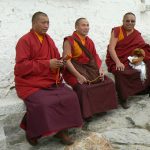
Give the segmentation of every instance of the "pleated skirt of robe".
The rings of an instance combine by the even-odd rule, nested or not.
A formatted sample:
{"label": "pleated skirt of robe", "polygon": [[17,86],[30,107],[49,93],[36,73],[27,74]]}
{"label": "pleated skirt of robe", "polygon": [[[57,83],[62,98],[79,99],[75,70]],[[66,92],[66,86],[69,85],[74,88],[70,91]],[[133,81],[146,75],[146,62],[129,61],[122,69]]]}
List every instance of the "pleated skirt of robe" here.
{"label": "pleated skirt of robe", "polygon": [[116,91],[115,89],[115,85],[113,81],[109,78],[106,75],[104,81],[94,84],[89,84],[91,85],[85,84],[77,84],[74,88],[78,96],[80,103],[81,110],[82,114],[82,117],[85,119],[92,116],[97,113],[105,112],[112,109],[116,109],[118,104],[117,99]]}
{"label": "pleated skirt of robe", "polygon": [[38,138],[47,135],[51,135],[58,132],[58,131],[70,128],[78,127],[82,127],[83,122],[80,109],[79,102],[78,98],[75,92],[66,86],[64,85],[59,86],[61,87],[52,87],[48,89],[42,89],[37,92],[36,92],[31,95],[24,101],[27,109],[26,113],[20,125],[26,132],[27,136],[31,138]]}
{"label": "pleated skirt of robe", "polygon": [[146,62],[146,66],[147,70],[146,68],[147,79],[143,82],[141,81],[140,76],[140,72],[136,70],[131,68],[132,67],[126,67],[124,71],[117,71],[114,73],[115,79],[116,88],[120,101],[125,101],[130,96],[132,96],[139,93],[140,92],[145,91],[143,90],[148,90],[150,86],[150,61],[148,61]]}

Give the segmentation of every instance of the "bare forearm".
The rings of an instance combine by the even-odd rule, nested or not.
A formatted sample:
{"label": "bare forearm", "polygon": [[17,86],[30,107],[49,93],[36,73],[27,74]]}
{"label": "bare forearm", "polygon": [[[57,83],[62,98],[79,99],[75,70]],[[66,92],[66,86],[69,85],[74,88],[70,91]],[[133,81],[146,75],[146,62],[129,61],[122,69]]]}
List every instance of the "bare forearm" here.
{"label": "bare forearm", "polygon": [[67,69],[77,78],[81,75],[74,67],[69,59],[66,64]]}
{"label": "bare forearm", "polygon": [[120,61],[117,55],[115,50],[111,48],[109,48],[109,52],[111,57],[116,64],[120,62]]}

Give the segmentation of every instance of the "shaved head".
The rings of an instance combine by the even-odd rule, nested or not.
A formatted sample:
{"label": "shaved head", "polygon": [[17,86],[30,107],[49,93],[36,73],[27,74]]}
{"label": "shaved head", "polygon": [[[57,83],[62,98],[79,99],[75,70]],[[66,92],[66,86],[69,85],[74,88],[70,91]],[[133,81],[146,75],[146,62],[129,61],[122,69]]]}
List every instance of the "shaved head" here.
{"label": "shaved head", "polygon": [[85,18],[80,18],[76,20],[75,25],[76,32],[82,36],[86,36],[88,34],[89,30],[89,23],[87,19]]}
{"label": "shaved head", "polygon": [[42,12],[39,11],[39,12],[34,13],[32,17],[32,23],[34,23],[37,19],[38,21],[39,16],[43,16],[48,17],[46,13]]}
{"label": "shaved head", "polygon": [[86,18],[78,18],[75,23],[75,27],[78,26],[81,20],[86,20]]}
{"label": "shaved head", "polygon": [[133,15],[135,18],[135,14],[131,12],[126,13],[123,17],[123,20],[125,20],[126,16],[131,15]]}
{"label": "shaved head", "polygon": [[42,12],[37,12],[33,14],[32,19],[32,29],[39,34],[42,35],[46,34],[47,31],[49,27],[49,19],[47,15],[48,14],[46,14]]}

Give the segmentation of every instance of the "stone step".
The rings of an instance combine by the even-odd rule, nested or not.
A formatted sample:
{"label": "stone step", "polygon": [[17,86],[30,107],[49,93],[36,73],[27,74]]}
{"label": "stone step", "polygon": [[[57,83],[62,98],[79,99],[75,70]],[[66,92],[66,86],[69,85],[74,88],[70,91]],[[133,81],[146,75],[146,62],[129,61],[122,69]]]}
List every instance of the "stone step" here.
{"label": "stone step", "polygon": [[0,100],[0,116],[2,115],[6,115],[18,113],[23,112],[25,110],[25,106],[22,100],[17,97],[11,97],[9,98],[10,97],[3,99]]}
{"label": "stone step", "polygon": [[23,101],[21,100],[17,97],[7,97],[9,98],[1,99],[0,102],[0,150],[5,150],[7,146],[6,147],[7,139],[6,141],[8,134],[13,134],[14,128],[18,128],[19,130],[19,126],[18,125],[20,120],[18,116],[17,118],[17,115],[20,115],[24,113],[25,109],[25,107]]}
{"label": "stone step", "polygon": [[[33,147],[26,142],[24,131],[20,129],[19,125],[25,111],[25,107],[23,102],[19,98],[3,99],[4,103],[0,103],[0,150],[41,150],[66,150],[64,149],[71,150],[82,150],[85,148],[82,146],[86,146],[87,150],[92,150],[88,147],[95,149],[99,149],[101,145],[93,143],[97,141],[99,144],[99,136],[97,135],[94,136],[96,140],[92,141],[93,135],[89,139],[89,134],[92,132],[97,134],[98,133],[109,139],[112,145],[115,150],[149,150],[150,148],[150,120],[150,109],[149,111],[150,106],[149,99],[150,99],[148,95],[138,96],[132,97],[130,102],[131,106],[128,110],[125,110],[120,107],[118,109],[110,111],[105,115],[101,116],[95,116],[91,122],[86,125],[85,132],[83,130],[71,133],[72,137],[75,138],[75,145],[73,145],[69,148],[67,148],[59,142],[50,137],[43,138],[39,140],[39,146]],[[85,144],[85,138],[87,142]]]}
{"label": "stone step", "polygon": [[4,131],[4,126],[3,121],[4,117],[2,115],[0,118],[0,150],[5,150],[6,148],[6,137]]}

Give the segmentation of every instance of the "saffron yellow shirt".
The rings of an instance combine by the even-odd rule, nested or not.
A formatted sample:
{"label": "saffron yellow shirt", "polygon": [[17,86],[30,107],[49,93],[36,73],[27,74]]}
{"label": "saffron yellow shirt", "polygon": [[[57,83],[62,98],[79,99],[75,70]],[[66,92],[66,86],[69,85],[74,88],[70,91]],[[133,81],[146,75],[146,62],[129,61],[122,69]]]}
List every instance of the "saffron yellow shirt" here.
{"label": "saffron yellow shirt", "polygon": [[[82,54],[82,50],[76,41],[74,41],[74,50],[72,56],[73,58],[77,58],[78,57]],[[85,37],[80,36],[82,35],[77,34],[79,37],[83,45],[85,45]]]}
{"label": "saffron yellow shirt", "polygon": [[124,39],[124,37],[123,32],[121,26],[119,32],[118,41],[120,41]]}
{"label": "saffron yellow shirt", "polygon": [[42,43],[44,38],[43,35],[41,35],[36,32],[35,33],[37,36],[40,42]]}

